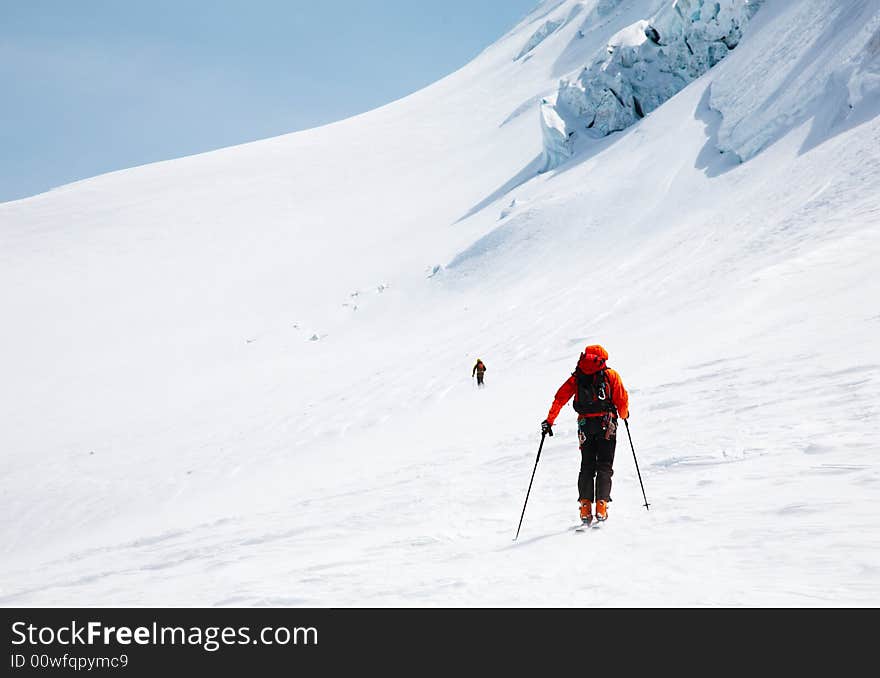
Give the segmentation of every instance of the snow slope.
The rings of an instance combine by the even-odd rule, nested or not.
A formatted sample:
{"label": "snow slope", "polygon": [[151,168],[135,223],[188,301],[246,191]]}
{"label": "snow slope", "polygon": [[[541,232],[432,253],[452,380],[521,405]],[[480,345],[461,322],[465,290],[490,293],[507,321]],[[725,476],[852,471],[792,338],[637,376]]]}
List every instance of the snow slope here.
{"label": "snow slope", "polygon": [[[880,249],[880,129],[877,69],[880,2],[765,2],[731,56],[628,130],[583,143],[569,162],[543,174],[539,102],[622,29],[661,10],[661,1],[545,2],[468,66],[421,92],[364,115],[306,132],[98,177],[0,207],[0,360],[2,544],[0,603],[7,605],[611,606],[874,606],[880,602],[880,517],[872,508],[877,492],[879,284],[874,274]],[[598,533],[574,534],[578,458],[573,410],[565,409],[544,448],[519,540],[512,542],[537,450],[538,425],[585,343],[604,343],[631,393],[631,430],[651,510],[646,513],[628,441],[619,439],[610,520]],[[486,389],[477,392],[468,378],[477,356],[488,365]]]}

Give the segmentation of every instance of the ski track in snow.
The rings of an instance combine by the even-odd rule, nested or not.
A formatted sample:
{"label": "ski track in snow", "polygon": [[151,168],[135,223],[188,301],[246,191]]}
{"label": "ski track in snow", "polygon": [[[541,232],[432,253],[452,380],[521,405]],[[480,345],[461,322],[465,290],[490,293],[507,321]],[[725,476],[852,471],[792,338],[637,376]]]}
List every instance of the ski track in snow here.
{"label": "ski track in snow", "polygon": [[[645,512],[626,440],[620,440],[610,520],[588,545],[566,540],[576,506],[574,487],[578,459],[572,424],[560,421],[558,436],[546,443],[519,541],[511,541],[536,436],[524,434],[478,450],[466,445],[430,451],[441,461],[411,462],[376,475],[367,487],[343,484],[332,494],[302,492],[278,511],[232,517],[115,545],[67,554],[35,571],[13,573],[21,589],[0,599],[3,604],[89,604],[96,597],[125,605],[148,605],[167,598],[184,605],[374,605],[469,604],[476,600],[493,605],[665,604],[677,599],[700,605],[726,604],[739,598],[764,604],[861,604],[871,595],[872,556],[878,544],[857,536],[859,528],[870,531],[874,519],[855,515],[844,532],[836,513],[860,494],[868,502],[880,479],[872,460],[876,450],[827,436],[821,443],[793,437],[784,449],[766,447],[758,440],[718,440],[716,425],[693,422],[683,404],[664,408],[669,394],[700,383],[707,394],[719,394],[730,386],[730,372],[709,368],[684,384],[662,384],[639,395],[647,414],[632,425],[636,443],[643,428],[652,427],[652,437],[679,440],[675,449],[640,444],[641,469],[653,510]],[[808,501],[801,489],[843,482],[849,489],[845,500]],[[830,371],[821,376],[835,388],[851,388],[852,378],[877,373],[877,365],[854,370]],[[455,410],[490,407],[496,389],[459,394],[464,401]],[[787,479],[775,478],[772,495],[765,477],[768,456],[787,469]],[[180,579],[201,581],[197,590],[179,591]],[[828,590],[827,567],[838,567],[834,590]],[[526,571],[529,591],[513,595]],[[597,568],[618,573],[611,582],[600,575]],[[631,558],[633,553],[652,554],[649,562]],[[666,434],[688,427],[687,437]],[[745,383],[747,391],[767,384]],[[667,584],[657,591],[660,576]]]}

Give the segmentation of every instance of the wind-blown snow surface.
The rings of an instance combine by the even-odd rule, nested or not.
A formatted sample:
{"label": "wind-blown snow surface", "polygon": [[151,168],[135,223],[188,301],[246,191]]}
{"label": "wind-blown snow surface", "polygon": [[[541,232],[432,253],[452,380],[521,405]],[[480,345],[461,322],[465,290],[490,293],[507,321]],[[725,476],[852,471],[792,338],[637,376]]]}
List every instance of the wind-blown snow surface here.
{"label": "wind-blown snow surface", "polygon": [[[738,47],[725,61],[629,130],[594,142],[556,171],[535,176],[541,160],[538,103],[560,75],[658,3],[619,2],[598,22],[589,3],[547,2],[466,68],[411,97],[339,124],[222,151],[115,173],[0,206],[0,311],[3,317],[0,458],[2,561],[0,599],[4,605],[827,606],[880,604],[880,538],[878,440],[880,193],[880,123],[876,107],[877,2],[766,2]],[[646,513],[628,442],[619,439],[610,520],[600,531],[574,534],[578,458],[573,411],[567,407],[542,452],[519,541],[512,541],[537,451],[538,425],[585,343],[605,344],[631,393],[631,430],[651,510]],[[541,25],[572,16],[519,60],[514,60]],[[477,356],[487,363],[486,388],[477,392],[468,379]],[[745,163],[733,155],[743,142],[760,148]],[[770,113],[784,101],[799,102],[791,116]],[[820,89],[798,98],[805,76]],[[775,86],[752,81],[759,73],[773,74]],[[826,50],[828,34],[848,49]]]}

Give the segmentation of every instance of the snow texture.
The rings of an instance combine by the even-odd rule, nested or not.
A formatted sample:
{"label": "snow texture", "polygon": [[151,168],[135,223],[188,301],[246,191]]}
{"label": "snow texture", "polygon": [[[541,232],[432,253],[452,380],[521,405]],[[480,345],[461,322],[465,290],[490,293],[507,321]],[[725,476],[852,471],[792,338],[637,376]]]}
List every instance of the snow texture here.
{"label": "snow texture", "polygon": [[[739,4],[688,3],[687,24],[663,13],[666,1],[546,2],[466,67],[423,90],[371,112],[321,128],[101,176],[0,206],[0,470],[0,604],[12,606],[824,606],[880,605],[880,359],[880,276],[880,140],[877,2],[766,2],[727,58],[662,104],[637,123],[616,134],[574,144],[563,167],[539,174],[545,151],[531,115],[510,115],[558,85],[559,68],[614,43],[612,67],[634,73],[640,57],[663,48],[627,27],[644,18],[683,60],[681,70],[656,72],[674,86],[712,62],[713,37],[682,56],[680,34],[730,37]],[[603,343],[630,393],[632,440],[651,510],[647,512],[625,430],[618,442],[609,519],[599,530],[576,536],[578,463],[575,412],[566,406],[544,446],[518,540],[513,542],[549,403],[586,344]],[[511,59],[546,21],[569,16],[577,4],[584,7],[520,61]],[[470,374],[478,356],[487,364],[486,387],[477,391]],[[605,100],[610,127],[627,108]],[[548,114],[548,124],[564,145],[564,129]]]}
{"label": "snow texture", "polygon": [[795,3],[779,3],[772,22],[780,27],[778,31],[762,31],[747,46],[746,66],[737,69],[737,77],[723,77],[712,88],[711,106],[724,116],[718,135],[719,149],[736,153],[743,160],[749,159],[806,119],[814,118],[814,131],[807,143],[812,147],[835,130],[871,119],[880,112],[880,19],[877,0],[846,2],[831,0],[805,0]]}

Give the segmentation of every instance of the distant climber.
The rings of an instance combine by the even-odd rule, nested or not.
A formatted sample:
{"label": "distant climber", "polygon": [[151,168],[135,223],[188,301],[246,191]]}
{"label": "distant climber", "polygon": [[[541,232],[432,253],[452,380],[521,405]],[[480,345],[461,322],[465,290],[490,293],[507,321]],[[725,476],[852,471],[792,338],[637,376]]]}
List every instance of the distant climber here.
{"label": "distant climber", "polygon": [[484,387],[484,375],[487,369],[485,365],[481,359],[477,359],[477,361],[472,370],[472,379],[476,374],[477,384],[478,387]]}
{"label": "distant climber", "polygon": [[552,426],[562,407],[574,396],[573,406],[578,415],[578,439],[582,457],[578,482],[581,521],[588,525],[592,523],[592,501],[596,499],[596,520],[603,521],[607,519],[607,504],[610,500],[618,418],[628,419],[628,394],[617,372],[605,365],[609,355],[601,345],[590,345],[585,348],[572,375],[558,390],[546,419],[541,424],[542,433],[552,435]]}

